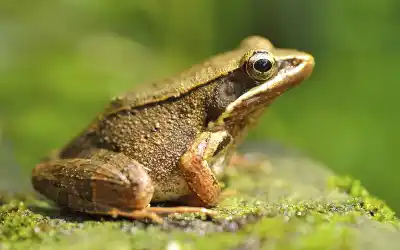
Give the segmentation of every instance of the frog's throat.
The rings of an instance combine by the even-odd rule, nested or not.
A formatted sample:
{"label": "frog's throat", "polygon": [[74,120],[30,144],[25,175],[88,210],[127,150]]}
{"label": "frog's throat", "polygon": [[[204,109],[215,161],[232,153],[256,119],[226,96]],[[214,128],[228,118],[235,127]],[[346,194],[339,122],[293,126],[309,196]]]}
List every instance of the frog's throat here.
{"label": "frog's throat", "polygon": [[297,85],[310,76],[314,66],[314,58],[309,54],[297,51],[295,56],[278,58],[278,72],[274,77],[250,90],[228,105],[224,112],[215,123],[215,125],[224,125],[227,120],[231,117],[234,119],[239,117],[243,118],[247,115],[249,115],[255,111],[267,106],[277,97],[289,89]]}

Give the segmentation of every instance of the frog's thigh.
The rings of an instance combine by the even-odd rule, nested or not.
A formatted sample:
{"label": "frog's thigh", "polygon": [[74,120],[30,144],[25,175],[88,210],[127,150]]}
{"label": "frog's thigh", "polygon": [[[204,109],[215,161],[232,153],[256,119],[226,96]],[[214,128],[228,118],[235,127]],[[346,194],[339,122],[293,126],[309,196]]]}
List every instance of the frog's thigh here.
{"label": "frog's thigh", "polygon": [[108,158],[84,159],[58,159],[38,164],[34,169],[32,173],[32,183],[34,188],[39,192],[60,205],[68,207],[76,211],[91,213],[119,215],[114,211],[126,211],[139,210],[147,207],[151,200],[154,190],[151,180],[141,164],[121,154],[111,152],[112,156],[108,155]]}
{"label": "frog's thigh", "polygon": [[185,202],[189,205],[213,206],[217,205],[221,191],[217,178],[210,167],[214,159],[220,158],[222,153],[224,154],[225,147],[231,143],[232,138],[226,131],[221,131],[217,132],[204,132],[198,136],[187,152],[180,159],[179,165],[188,184],[195,194],[180,199],[181,202]]}

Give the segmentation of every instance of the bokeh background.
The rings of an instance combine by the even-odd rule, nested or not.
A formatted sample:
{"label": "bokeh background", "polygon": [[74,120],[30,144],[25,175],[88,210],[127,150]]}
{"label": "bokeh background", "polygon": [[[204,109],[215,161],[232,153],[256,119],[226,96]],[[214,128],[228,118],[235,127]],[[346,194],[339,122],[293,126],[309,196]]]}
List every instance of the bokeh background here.
{"label": "bokeh background", "polygon": [[136,84],[172,74],[206,58],[213,54],[233,48],[246,36],[256,34],[266,36],[278,46],[295,48],[312,53],[317,60],[314,75],[300,87],[289,92],[277,100],[249,137],[278,141],[289,147],[294,147],[325,163],[339,174],[349,174],[361,180],[373,194],[379,196],[400,212],[399,174],[400,148],[399,128],[400,80],[400,2],[395,0],[338,0],[332,1],[310,0],[217,0],[149,0],[145,1],[77,0],[2,0],[0,6],[0,187],[20,188],[29,186],[29,171],[39,159],[53,149],[61,146],[90,122],[94,115],[102,110],[111,96],[132,88]]}

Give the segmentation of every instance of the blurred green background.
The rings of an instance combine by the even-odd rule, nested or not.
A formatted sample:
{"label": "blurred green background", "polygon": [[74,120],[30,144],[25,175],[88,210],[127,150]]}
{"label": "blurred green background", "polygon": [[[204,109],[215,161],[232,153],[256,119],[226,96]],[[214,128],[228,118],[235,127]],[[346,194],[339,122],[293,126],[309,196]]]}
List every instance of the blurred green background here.
{"label": "blurred green background", "polygon": [[391,206],[400,212],[399,174],[400,122],[398,111],[400,100],[400,14],[400,2],[395,0],[370,1],[364,0],[307,1],[281,0],[218,0],[189,1],[179,0],[118,1],[104,0],[53,0],[21,1],[3,0],[0,4],[0,172],[2,183],[11,182],[16,189],[29,181],[15,181],[15,178],[26,178],[34,164],[51,150],[61,146],[90,122],[96,112],[100,112],[111,96],[132,88],[135,84],[172,74],[206,58],[210,55],[236,47],[244,37],[254,34],[266,36],[277,46],[295,48],[313,53],[317,61],[314,75],[300,87],[291,91],[277,100],[249,138],[262,136],[302,150],[314,158],[325,163],[340,174],[350,174],[361,180],[371,192],[387,201]]}

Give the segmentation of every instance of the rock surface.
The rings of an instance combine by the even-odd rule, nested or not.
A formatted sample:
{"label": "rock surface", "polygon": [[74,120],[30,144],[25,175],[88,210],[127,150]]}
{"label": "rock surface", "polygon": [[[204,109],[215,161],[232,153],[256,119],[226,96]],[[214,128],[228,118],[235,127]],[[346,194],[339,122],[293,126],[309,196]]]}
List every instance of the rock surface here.
{"label": "rock surface", "polygon": [[381,201],[369,195],[359,182],[346,177],[338,177],[324,166],[300,154],[286,150],[274,145],[247,145],[246,150],[253,153],[245,154],[248,163],[230,168],[226,180],[226,196],[215,210],[219,213],[215,218],[207,218],[201,214],[173,215],[166,217],[163,225],[156,225],[149,222],[143,222],[87,216],[83,214],[73,214],[67,211],[61,211],[44,200],[25,194],[0,194],[0,249],[166,249],[170,250],[181,249],[381,249],[398,249],[400,242],[399,223],[393,212]]}

